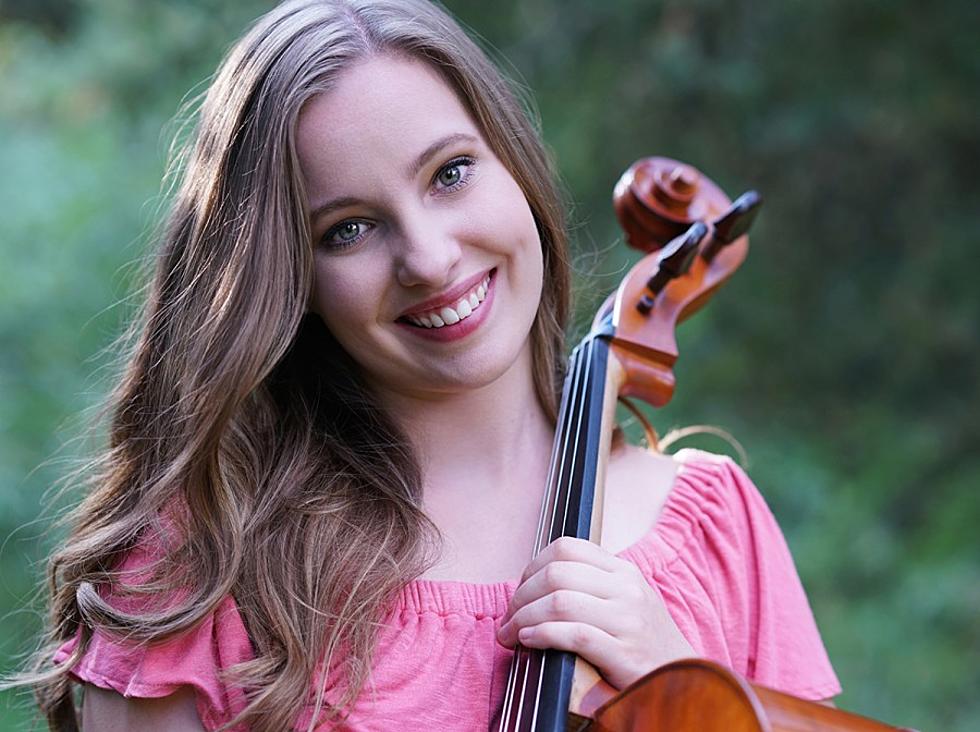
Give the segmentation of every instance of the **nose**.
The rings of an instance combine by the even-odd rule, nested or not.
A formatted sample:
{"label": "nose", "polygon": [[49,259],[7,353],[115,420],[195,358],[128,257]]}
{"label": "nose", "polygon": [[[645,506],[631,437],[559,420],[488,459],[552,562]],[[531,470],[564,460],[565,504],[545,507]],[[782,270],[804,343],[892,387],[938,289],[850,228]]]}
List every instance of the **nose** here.
{"label": "nose", "polygon": [[398,242],[396,248],[395,263],[397,280],[403,287],[424,286],[437,288],[446,286],[452,282],[457,272],[457,266],[461,258],[461,250],[459,242],[447,220],[440,218],[437,212],[417,212],[409,218],[403,218],[400,224]]}

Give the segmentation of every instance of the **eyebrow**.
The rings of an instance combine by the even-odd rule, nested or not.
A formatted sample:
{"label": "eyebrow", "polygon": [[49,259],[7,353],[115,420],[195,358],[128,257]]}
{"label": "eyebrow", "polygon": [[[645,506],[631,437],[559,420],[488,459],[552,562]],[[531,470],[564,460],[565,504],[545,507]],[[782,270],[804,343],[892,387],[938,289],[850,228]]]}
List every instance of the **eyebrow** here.
{"label": "eyebrow", "polygon": [[[460,132],[448,134],[432,143],[416,157],[407,170],[408,179],[414,178],[430,160],[442,150],[448,146],[463,142],[475,143],[478,141],[476,137],[470,134]],[[315,221],[321,217],[335,210],[355,205],[361,202],[358,198],[345,196],[330,200],[315,208],[310,215],[310,220]]]}
{"label": "eyebrow", "polygon": [[433,157],[445,147],[462,142],[468,142],[473,143],[477,142],[477,138],[472,135],[464,133],[452,133],[437,140],[426,148],[416,159],[411,166],[409,170],[409,178],[414,178],[429,161]]}

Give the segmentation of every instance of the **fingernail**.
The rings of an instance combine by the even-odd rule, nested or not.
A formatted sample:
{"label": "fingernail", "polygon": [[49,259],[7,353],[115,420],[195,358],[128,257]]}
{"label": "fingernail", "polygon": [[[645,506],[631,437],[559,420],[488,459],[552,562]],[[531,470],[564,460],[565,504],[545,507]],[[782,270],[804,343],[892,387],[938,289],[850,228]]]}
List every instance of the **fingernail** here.
{"label": "fingernail", "polygon": [[533,628],[527,627],[521,629],[518,634],[518,639],[522,642],[530,641],[533,637],[534,633]]}

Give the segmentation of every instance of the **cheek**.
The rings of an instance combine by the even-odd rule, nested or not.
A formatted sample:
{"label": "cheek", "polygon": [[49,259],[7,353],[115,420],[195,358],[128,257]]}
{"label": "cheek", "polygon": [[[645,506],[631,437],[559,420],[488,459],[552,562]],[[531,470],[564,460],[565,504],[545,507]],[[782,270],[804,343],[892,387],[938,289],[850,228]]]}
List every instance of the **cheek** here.
{"label": "cheek", "polygon": [[316,265],[316,276],[310,308],[314,313],[318,314],[332,332],[339,337],[338,329],[343,330],[344,324],[360,322],[369,316],[369,305],[375,300],[370,296],[371,284],[365,276],[355,276],[355,272],[349,272],[347,267],[337,266],[335,262],[318,261]]}
{"label": "cheek", "polygon": [[519,249],[525,276],[531,280],[540,281],[543,275],[543,255],[542,244],[537,225],[528,203],[522,191],[515,185],[506,211],[501,211],[498,221],[508,222],[507,237],[513,247]]}
{"label": "cheek", "polygon": [[494,191],[494,195],[490,200],[484,213],[484,221],[491,230],[502,248],[518,253],[522,256],[532,255],[541,257],[541,247],[539,234],[532,212],[523,192],[514,180],[504,172],[503,181]]}

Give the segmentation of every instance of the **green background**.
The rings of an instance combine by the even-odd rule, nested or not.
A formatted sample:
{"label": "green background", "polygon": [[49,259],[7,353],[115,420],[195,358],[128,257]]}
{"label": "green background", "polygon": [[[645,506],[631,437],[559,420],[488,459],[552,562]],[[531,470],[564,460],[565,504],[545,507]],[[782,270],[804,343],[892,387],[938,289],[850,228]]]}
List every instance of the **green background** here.
{"label": "green background", "polygon": [[[980,730],[980,416],[980,300],[977,271],[980,56],[977,51],[980,5],[972,0],[920,3],[897,0],[748,2],[633,0],[450,1],[449,7],[511,63],[539,100],[545,138],[555,152],[571,198],[580,297],[576,333],[636,255],[622,246],[608,200],[615,180],[634,159],[657,152],[694,163],[733,194],[754,186],[767,197],[748,262],[705,311],[682,328],[677,398],[653,417],[659,428],[703,423],[728,429],[747,450],[750,470],[785,530],[844,689],[839,705],[896,723],[934,730]],[[187,91],[201,89],[226,48],[266,3],[253,0],[0,1],[0,537],[0,670],[10,670],[32,645],[43,609],[34,597],[46,550],[57,538],[43,494],[94,446],[79,439],[86,414],[98,406],[113,374],[110,344],[133,309],[136,265],[165,201],[159,185],[176,112]],[[0,698],[0,730],[28,728],[31,710],[25,696]],[[703,436],[691,444],[730,452],[725,442]]]}

